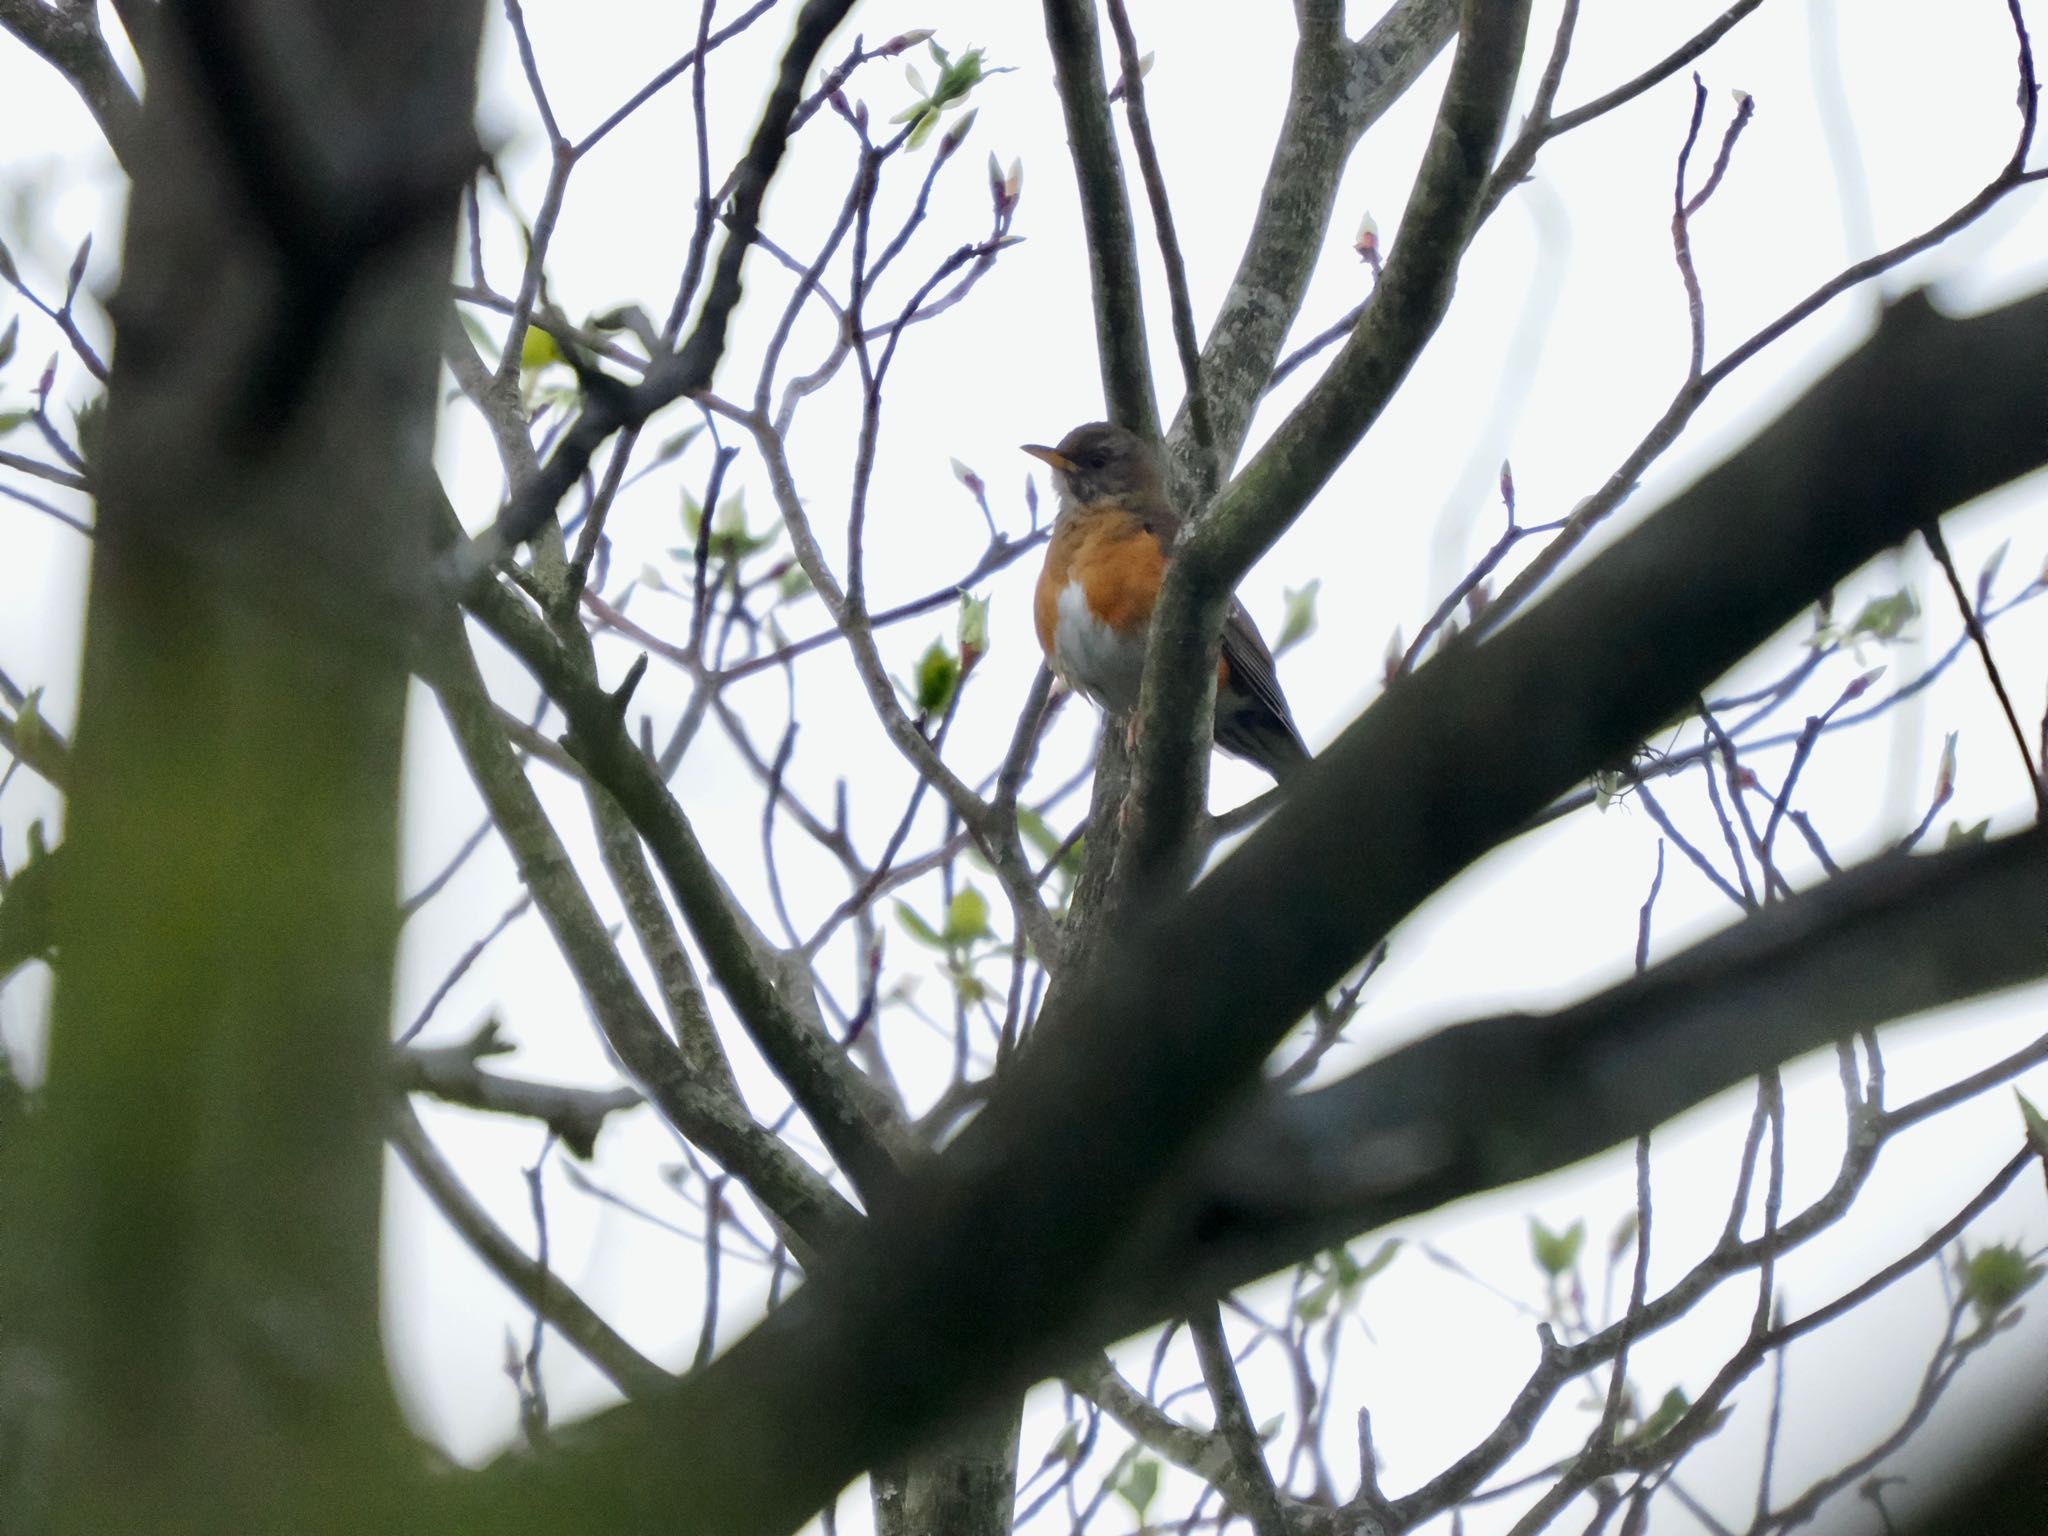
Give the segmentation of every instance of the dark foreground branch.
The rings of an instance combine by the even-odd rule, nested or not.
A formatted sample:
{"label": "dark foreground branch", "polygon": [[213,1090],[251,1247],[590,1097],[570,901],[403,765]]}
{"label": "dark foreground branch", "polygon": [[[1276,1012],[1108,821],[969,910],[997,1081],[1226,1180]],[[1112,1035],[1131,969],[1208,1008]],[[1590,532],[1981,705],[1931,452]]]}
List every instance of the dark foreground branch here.
{"label": "dark foreground branch", "polygon": [[502,1532],[622,1530],[664,1522],[671,1531],[786,1532],[860,1469],[903,1452],[949,1421],[1074,1360],[1079,1349],[1136,1319],[1117,1289],[1117,1259],[1162,1222],[1155,1199],[1212,1127],[1244,1100],[1275,1041],[1400,919],[1575,782],[1632,747],[1841,578],[1924,522],[2048,460],[2040,403],[2048,394],[2048,294],[1970,320],[1945,320],[1920,298],[1896,304],[1875,336],[1757,438],[1486,644],[1439,657],[1392,690],[1302,775],[1298,792],[1195,888],[1128,935],[1112,966],[1093,967],[1013,1062],[987,1107],[933,1166],[908,1179],[796,1297],[688,1385],[608,1417],[543,1467],[505,1466],[473,1485],[477,1516]]}

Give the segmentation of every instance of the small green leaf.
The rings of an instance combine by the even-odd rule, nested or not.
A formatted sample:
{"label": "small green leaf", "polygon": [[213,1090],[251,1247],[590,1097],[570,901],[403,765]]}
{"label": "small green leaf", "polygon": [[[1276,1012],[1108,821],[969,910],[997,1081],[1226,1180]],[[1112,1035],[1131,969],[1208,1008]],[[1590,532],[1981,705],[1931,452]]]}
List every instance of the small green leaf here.
{"label": "small green leaf", "polygon": [[659,446],[646,467],[667,463],[679,457],[703,430],[702,425],[692,425],[665,439]]}
{"label": "small green leaf", "polygon": [[2015,1089],[2015,1095],[2018,1101],[2029,1142],[2034,1152],[2048,1159],[2048,1121],[2024,1094]]}
{"label": "small green leaf", "polygon": [[1638,1231],[1638,1214],[1632,1210],[1625,1214],[1617,1224],[1610,1238],[1608,1254],[1610,1263],[1615,1262],[1635,1244]]}
{"label": "small green leaf", "polygon": [[529,324],[521,341],[520,362],[521,370],[531,372],[565,359],[553,335],[538,326]]}
{"label": "small green leaf", "polygon": [[994,937],[989,922],[990,909],[987,900],[975,886],[965,885],[956,893],[949,904],[942,939],[949,948],[962,948],[979,939]]}
{"label": "small green leaf", "polygon": [[0,331],[0,365],[4,365],[14,356],[18,340],[19,320],[17,316],[10,319],[4,331]]}
{"label": "small green leaf", "polygon": [[1946,829],[1943,842],[1944,850],[1950,850],[1983,844],[1988,838],[1989,818],[1966,826],[1960,823],[1951,823]]}
{"label": "small green leaf", "polygon": [[4,437],[32,419],[29,411],[12,411],[10,412],[0,412],[0,437]]}
{"label": "small green leaf", "polygon": [[1285,1422],[1285,1414],[1277,1414],[1256,1425],[1256,1433],[1261,1443],[1270,1443],[1279,1433]]}
{"label": "small green leaf", "polygon": [[1058,851],[1061,839],[1053,831],[1041,814],[1031,808],[1019,806],[1016,813],[1018,828],[1021,835],[1042,858],[1049,858]]}
{"label": "small green leaf", "polygon": [[68,270],[63,309],[69,311],[84,277],[92,245],[92,235],[88,233],[78,249]]}
{"label": "small green leaf", "polygon": [[1898,638],[1919,612],[1917,601],[1911,588],[1907,587],[1885,596],[1873,598],[1866,602],[1847,629],[1849,639],[1866,638],[1887,642]]}
{"label": "small green leaf", "polygon": [[1987,605],[1991,589],[2010,547],[2010,538],[1999,545],[1980,570],[1976,586],[1976,605],[1980,610]]}
{"label": "small green leaf", "polygon": [[914,703],[919,712],[926,716],[934,716],[942,713],[950,703],[959,682],[961,671],[959,658],[945,647],[942,640],[934,640],[918,662],[915,675]]}
{"label": "small green leaf", "polygon": [[1402,1240],[1398,1238],[1384,1239],[1369,1260],[1355,1270],[1354,1286],[1361,1287],[1386,1269],[1398,1254]]}
{"label": "small green leaf", "polygon": [[1082,1436],[1082,1428],[1079,1423],[1071,1420],[1065,1424],[1046,1455],[1045,1462],[1050,1463],[1056,1461],[1071,1465],[1079,1459]]}
{"label": "small green leaf", "polygon": [[778,602],[789,602],[814,590],[808,574],[800,564],[792,560],[778,578],[776,587]]}
{"label": "small green leaf", "polygon": [[74,432],[80,456],[91,465],[101,459],[104,439],[104,425],[107,397],[103,394],[88,399],[73,411]]}
{"label": "small green leaf", "polygon": [[1539,1219],[1532,1216],[1529,1220],[1532,1256],[1538,1267],[1552,1280],[1559,1279],[1576,1265],[1587,1232],[1583,1219],[1576,1221],[1562,1233],[1550,1231]]}
{"label": "small green leaf", "polygon": [[0,242],[0,279],[13,286],[19,287],[19,278],[12,254],[4,242]]}
{"label": "small green leaf", "polygon": [[1674,1386],[1665,1393],[1658,1405],[1629,1439],[1632,1444],[1647,1444],[1660,1439],[1677,1425],[1691,1407],[1690,1401],[1683,1389]]}
{"label": "small green leaf", "polygon": [[903,902],[898,901],[894,904],[898,923],[914,941],[936,950],[942,950],[946,947],[945,940],[926,920]]}
{"label": "small green leaf", "polygon": [[1996,1322],[2018,1298],[2039,1281],[2043,1273],[2043,1266],[2029,1263],[2024,1252],[2014,1245],[1998,1243],[1958,1260],[1958,1272],[1963,1298],[1977,1310],[1981,1322],[1987,1326]]}
{"label": "small green leaf", "polygon": [[1125,1466],[1112,1482],[1112,1491],[1129,1505],[1142,1522],[1147,1508],[1157,1493],[1160,1476],[1160,1464],[1155,1458],[1148,1456],[1137,1456]]}
{"label": "small green leaf", "polygon": [[1313,634],[1316,628],[1316,601],[1321,581],[1317,577],[1298,589],[1286,589],[1285,594],[1285,614],[1280,632],[1273,646],[1273,654],[1277,658]]}

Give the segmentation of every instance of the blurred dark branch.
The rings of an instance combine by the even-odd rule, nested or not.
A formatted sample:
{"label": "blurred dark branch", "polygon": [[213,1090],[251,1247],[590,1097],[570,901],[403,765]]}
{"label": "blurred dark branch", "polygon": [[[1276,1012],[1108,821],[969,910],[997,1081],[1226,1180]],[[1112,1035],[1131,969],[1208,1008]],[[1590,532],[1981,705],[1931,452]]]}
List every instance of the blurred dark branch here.
{"label": "blurred dark branch", "polygon": [[511,1077],[484,1070],[480,1062],[487,1056],[512,1052],[516,1047],[499,1037],[493,1022],[462,1043],[439,1047],[409,1046],[393,1050],[393,1078],[400,1091],[425,1093],[449,1103],[493,1113],[531,1118],[546,1124],[577,1157],[588,1159],[607,1117],[643,1104],[643,1095],[631,1088],[592,1090]]}
{"label": "blurred dark branch", "polygon": [[[1307,769],[1275,814],[1188,893],[1126,932],[1113,966],[1093,966],[1017,1054],[982,1112],[764,1325],[675,1394],[591,1425],[578,1455],[539,1471],[502,1468],[475,1486],[505,1530],[611,1530],[688,1511],[679,1530],[781,1531],[861,1468],[899,1453],[941,1423],[1072,1360],[1077,1349],[1160,1315],[1188,1272],[1119,1265],[1119,1254],[1187,1254],[1187,1205],[1155,1198],[1210,1128],[1242,1104],[1274,1042],[1396,922],[1578,779],[1639,741],[1836,581],[1934,515],[2037,467],[2048,450],[2035,425],[2048,382],[2048,295],[1968,320],[1945,320],[1920,301],[1895,305],[1877,334],[1746,447],[1597,557],[1515,625],[1512,639],[1436,658],[1382,699]],[[1751,984],[1811,985],[1779,951],[1750,945],[1800,926],[1855,950],[1864,931],[1907,957],[1913,942],[1970,927],[1966,952],[1944,954],[1881,1004],[1886,1014],[2040,973],[2045,831],[1933,859],[1873,866],[1869,879],[1788,903],[1704,952],[1707,974],[1742,958]],[[1680,964],[1661,968],[1525,1041],[1519,1022],[1481,1027],[1498,1062],[1521,1060],[1533,1075],[1495,1085],[1486,1110],[1544,1124],[1545,1107],[1623,1061],[1637,1064],[1608,1135],[1627,1135],[1800,1040],[1796,1023],[1760,1006],[1741,1034],[1655,1029],[1637,1004],[1673,1011],[1723,995]],[[1380,1180],[1415,1179],[1400,1210],[1472,1188],[1477,1166],[1525,1168],[1589,1131],[1576,1122],[1500,1140],[1487,1158],[1447,1155],[1440,1138],[1388,1138]],[[1857,1022],[1812,999],[1819,1038]],[[1422,1097],[1351,1125],[1413,1123]],[[1203,1227],[1201,1252],[1227,1257],[1229,1228]],[[1359,1079],[1383,1094],[1396,1074],[1383,1065]],[[1260,1248],[1260,1267],[1313,1249]],[[1541,717],[1543,732],[1504,731],[1499,722]],[[1540,1072],[1547,1059],[1573,1074],[1561,1083]]]}
{"label": "blurred dark branch", "polygon": [[2048,953],[2037,937],[2048,922],[2048,833],[2038,829],[1999,842],[1917,858],[1882,857],[1756,915],[1618,986],[1551,1015],[1506,1015],[1459,1025],[1396,1052],[1338,1084],[1290,1099],[1269,1096],[1205,1149],[1195,1183],[1210,1192],[1193,1202],[1179,1230],[1203,1236],[1174,1243],[1145,1267],[1167,1284],[1199,1293],[1251,1277],[1333,1241],[1463,1196],[1564,1166],[1659,1124],[1726,1087],[1860,1029],[2048,974]]}

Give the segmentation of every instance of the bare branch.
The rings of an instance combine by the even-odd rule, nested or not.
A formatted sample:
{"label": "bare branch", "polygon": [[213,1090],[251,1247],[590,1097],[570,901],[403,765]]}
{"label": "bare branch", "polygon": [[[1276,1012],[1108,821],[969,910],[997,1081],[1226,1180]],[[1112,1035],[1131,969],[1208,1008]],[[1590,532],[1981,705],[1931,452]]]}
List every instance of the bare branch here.
{"label": "bare branch", "polygon": [[675,1378],[631,1346],[557,1276],[524,1252],[481,1206],[436,1149],[409,1105],[396,1099],[391,1112],[390,1142],[431,1200],[476,1255],[516,1296],[581,1352],[628,1397],[653,1394],[672,1384]]}
{"label": "bare branch", "polygon": [[1135,232],[1105,86],[1094,0],[1044,0],[1047,33],[1079,188],[1094,299],[1097,342],[1107,416],[1149,438],[1159,435],[1158,412],[1148,353],[1137,263]]}
{"label": "bare branch", "polygon": [[76,91],[94,117],[117,159],[126,167],[140,120],[140,102],[115,64],[99,26],[97,5],[51,5],[39,0],[0,0],[0,25],[57,70]]}

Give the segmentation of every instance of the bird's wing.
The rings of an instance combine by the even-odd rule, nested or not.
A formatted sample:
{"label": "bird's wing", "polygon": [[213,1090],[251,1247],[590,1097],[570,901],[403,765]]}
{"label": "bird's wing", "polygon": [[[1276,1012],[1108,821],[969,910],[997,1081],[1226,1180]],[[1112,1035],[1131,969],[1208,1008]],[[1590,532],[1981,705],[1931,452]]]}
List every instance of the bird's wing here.
{"label": "bird's wing", "polygon": [[1223,629],[1221,651],[1235,683],[1282,721],[1298,741],[1299,733],[1279,684],[1273,655],[1240,601],[1234,599]]}

